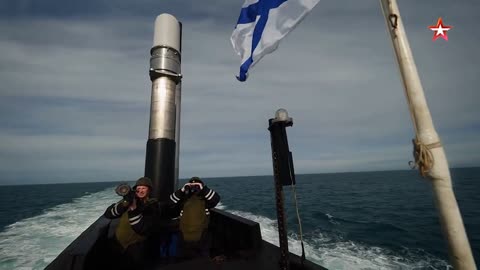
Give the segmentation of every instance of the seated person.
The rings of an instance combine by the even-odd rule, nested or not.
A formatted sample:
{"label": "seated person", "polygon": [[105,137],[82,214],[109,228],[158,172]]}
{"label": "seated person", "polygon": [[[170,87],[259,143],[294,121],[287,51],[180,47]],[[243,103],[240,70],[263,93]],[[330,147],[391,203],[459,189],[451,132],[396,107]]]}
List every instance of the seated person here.
{"label": "seated person", "polygon": [[182,258],[189,258],[201,256],[208,256],[209,242],[208,230],[210,209],[215,207],[220,200],[219,194],[206,186],[200,178],[196,177],[192,177],[183,187],[170,195],[172,205],[180,219],[179,225],[180,231],[180,253]]}
{"label": "seated person", "polygon": [[145,267],[148,259],[144,256],[147,253],[145,241],[154,228],[154,223],[157,218],[158,210],[158,205],[157,200],[150,198],[150,193],[152,189],[152,183],[150,179],[143,176],[137,180],[132,192],[124,196],[122,200],[108,207],[103,215],[109,219],[121,218],[115,232],[115,238],[112,243],[113,253],[116,253],[115,259],[124,259],[118,264],[126,269],[141,269]]}

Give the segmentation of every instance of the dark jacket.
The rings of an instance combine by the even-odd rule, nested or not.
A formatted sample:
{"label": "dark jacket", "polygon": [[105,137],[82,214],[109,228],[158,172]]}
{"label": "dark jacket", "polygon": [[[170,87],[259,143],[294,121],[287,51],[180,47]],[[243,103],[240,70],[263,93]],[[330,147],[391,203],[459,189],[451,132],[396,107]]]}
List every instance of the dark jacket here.
{"label": "dark jacket", "polygon": [[[133,210],[128,212],[128,217],[130,225],[134,231],[140,235],[148,235],[153,231],[157,217],[159,212],[157,200],[153,199],[148,199],[147,202],[137,201],[137,207]],[[128,209],[128,203],[124,200],[122,200],[114,204],[113,204],[107,208],[104,214],[105,218],[111,219],[120,218]]]}
{"label": "dark jacket", "polygon": [[[202,190],[198,194],[198,196],[204,197],[205,201],[206,214],[209,215],[209,209],[213,208],[217,205],[220,200],[220,195],[212,189],[209,188],[205,185]],[[180,189],[170,195],[170,200],[171,204],[170,205],[171,209],[173,215],[177,217],[179,216],[185,202],[188,198],[186,194]]]}

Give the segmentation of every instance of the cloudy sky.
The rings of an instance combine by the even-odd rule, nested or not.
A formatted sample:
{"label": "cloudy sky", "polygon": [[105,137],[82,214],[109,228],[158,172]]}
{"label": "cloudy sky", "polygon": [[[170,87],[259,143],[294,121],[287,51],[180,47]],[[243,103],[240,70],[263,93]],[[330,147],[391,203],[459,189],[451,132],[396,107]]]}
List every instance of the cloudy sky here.
{"label": "cloudy sky", "polygon": [[[411,158],[413,130],[400,78],[378,0],[322,0],[305,20],[280,44],[279,49],[255,66],[247,82],[241,83],[235,80],[241,59],[233,51],[230,40],[243,0],[216,1],[178,0],[93,0],[77,1],[43,0],[3,0],[0,6],[0,184],[131,180],[143,175],[149,116],[151,82],[148,77],[149,51],[152,45],[154,19],[161,13],[172,13],[183,24],[181,145],[180,158],[180,174],[181,178],[195,175],[207,177],[257,175],[272,175],[272,170],[268,120],[278,108],[287,108],[295,123],[287,132],[297,174],[311,173],[406,169]],[[471,0],[453,2],[446,0],[404,1],[399,5],[435,126],[443,142],[451,167],[480,166],[480,96],[478,86],[480,82],[480,38],[476,25],[480,2]],[[440,17],[454,28],[448,32],[449,40],[432,41],[433,32],[427,28]]]}

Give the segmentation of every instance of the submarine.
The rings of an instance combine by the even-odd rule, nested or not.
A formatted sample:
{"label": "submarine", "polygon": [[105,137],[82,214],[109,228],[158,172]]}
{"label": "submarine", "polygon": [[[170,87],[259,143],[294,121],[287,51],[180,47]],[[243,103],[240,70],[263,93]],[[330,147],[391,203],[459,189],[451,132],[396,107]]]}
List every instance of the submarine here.
{"label": "submarine", "polygon": [[[283,185],[295,185],[295,178],[292,154],[288,148],[286,127],[292,126],[293,122],[285,109],[278,109],[274,118],[268,120],[268,129],[270,133],[272,154],[273,179],[276,205],[279,236],[279,246],[274,245],[262,239],[260,224],[234,214],[215,208],[210,211],[210,224],[208,230],[214,243],[215,253],[223,258],[220,262],[207,257],[202,257],[185,260],[171,260],[166,263],[158,250],[158,258],[153,258],[154,262],[150,269],[230,269],[271,270],[275,269],[290,270],[302,269],[309,270],[324,270],[325,268],[306,259],[302,244],[302,256],[294,254],[288,250],[288,242],[285,212],[283,206]],[[153,184],[152,197],[158,200],[160,204],[167,203],[169,197],[178,187],[178,170],[180,135],[181,87],[183,77],[181,73],[181,46],[182,24],[173,15],[165,13],[157,17],[154,24],[154,32],[153,45],[150,51],[150,63],[149,76],[152,84],[151,91],[149,129],[146,147],[144,176],[150,178]],[[109,220],[102,215],[61,252],[45,269],[50,270],[71,270],[116,269],[120,267],[109,249],[109,242],[114,236],[119,219]]]}

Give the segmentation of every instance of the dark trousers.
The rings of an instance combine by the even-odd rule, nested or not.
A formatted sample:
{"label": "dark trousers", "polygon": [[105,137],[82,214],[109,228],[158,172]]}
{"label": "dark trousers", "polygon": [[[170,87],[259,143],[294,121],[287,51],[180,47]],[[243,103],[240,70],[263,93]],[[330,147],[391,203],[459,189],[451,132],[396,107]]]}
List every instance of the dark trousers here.
{"label": "dark trousers", "polygon": [[150,260],[149,256],[145,256],[148,254],[147,248],[144,242],[140,242],[132,244],[125,249],[120,245],[116,239],[112,239],[111,244],[111,253],[112,263],[116,266],[112,269],[125,270],[140,270],[144,269],[149,266]]}
{"label": "dark trousers", "polygon": [[158,243],[160,243],[160,257],[162,258],[171,259],[175,259],[178,255],[179,233],[177,232],[169,232],[171,233],[166,233],[162,235],[159,238]]}
{"label": "dark trousers", "polygon": [[208,232],[209,231],[204,231],[199,241],[186,241],[182,238],[180,242],[179,249],[180,247],[180,255],[182,259],[190,259],[200,257],[209,257],[210,241],[210,236]]}

